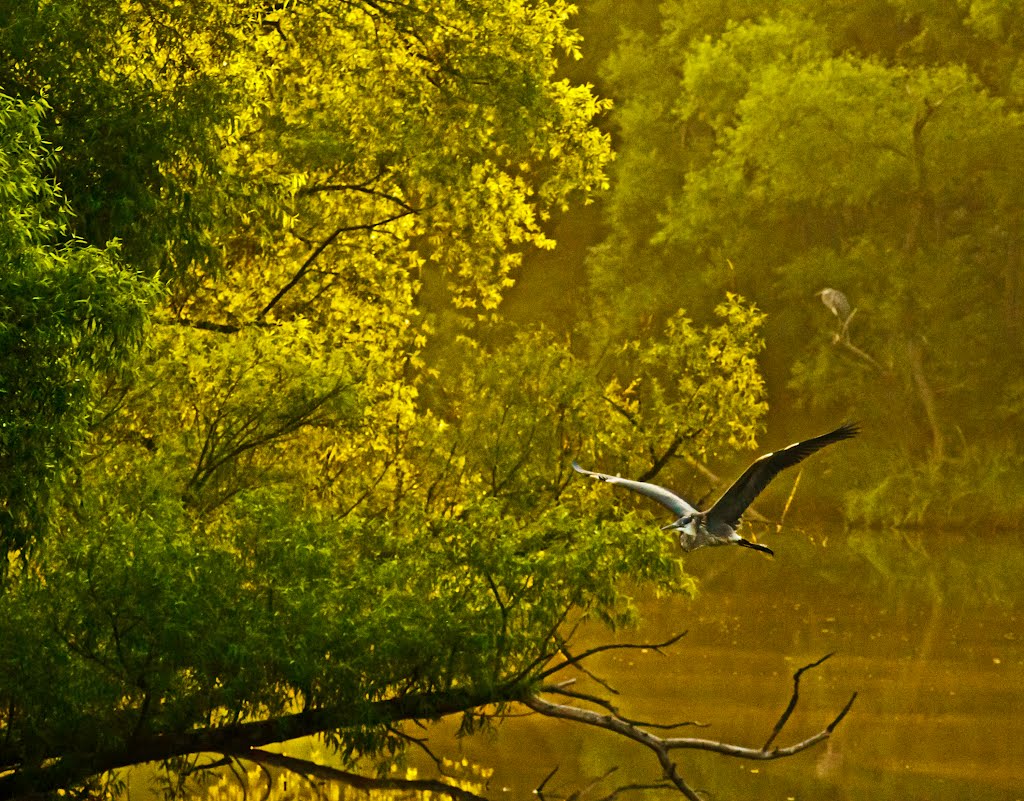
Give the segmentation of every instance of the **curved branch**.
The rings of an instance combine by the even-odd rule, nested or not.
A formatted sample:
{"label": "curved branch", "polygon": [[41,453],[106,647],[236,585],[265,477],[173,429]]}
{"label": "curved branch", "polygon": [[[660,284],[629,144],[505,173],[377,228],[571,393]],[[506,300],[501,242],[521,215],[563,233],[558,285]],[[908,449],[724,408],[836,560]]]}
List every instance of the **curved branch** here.
{"label": "curved branch", "polygon": [[274,296],[256,316],[255,320],[261,323],[287,293],[295,287],[307,274],[312,266],[326,249],[343,233],[362,230],[371,231],[378,227],[405,217],[415,211],[405,211],[370,223],[342,226],[338,227],[319,244],[307,258],[292,277]]}
{"label": "curved branch", "polygon": [[766,751],[784,727],[790,716],[795,709],[798,702],[799,694],[799,684],[802,674],[806,671],[820,665],[833,656],[835,652],[830,652],[816,661],[798,669],[793,675],[794,687],[789,702],[776,724],[771,734],[760,750]]}
{"label": "curved branch", "polygon": [[329,192],[357,192],[385,199],[412,213],[420,211],[395,194],[372,188],[367,184],[328,183],[312,185],[299,190],[299,195],[308,195]]}
{"label": "curved branch", "polygon": [[598,696],[566,689],[563,685],[553,685],[540,688],[542,692],[561,695],[567,697],[590,702],[605,709],[622,720],[633,725],[651,729],[669,730],[679,728],[687,727],[708,728],[711,724],[694,721],[684,721],[672,723],[658,723],[642,721],[628,718],[622,715],[618,708],[608,701]]}
{"label": "curved branch", "polygon": [[636,643],[608,644],[592,648],[575,655],[568,654],[564,649],[560,649],[566,660],[540,673],[538,678],[545,679],[569,666],[578,665],[582,661],[598,653],[615,650],[643,649],[652,650],[660,654],[662,649],[673,645],[687,635],[689,631],[683,631],[659,643]]}

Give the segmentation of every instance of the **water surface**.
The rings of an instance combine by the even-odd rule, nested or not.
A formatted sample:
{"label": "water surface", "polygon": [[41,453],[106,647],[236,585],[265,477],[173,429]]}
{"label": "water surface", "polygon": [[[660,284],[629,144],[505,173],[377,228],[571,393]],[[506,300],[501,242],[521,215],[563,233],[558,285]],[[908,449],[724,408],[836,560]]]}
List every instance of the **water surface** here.
{"label": "water surface", "polygon": [[[1019,535],[967,531],[952,533],[846,532],[840,530],[790,531],[769,537],[776,559],[740,548],[703,549],[688,556],[687,569],[701,580],[697,599],[641,597],[641,628],[612,635],[621,642],[658,641],[685,629],[689,635],[665,652],[619,651],[593,658],[589,667],[621,693],[613,697],[594,680],[577,672],[576,690],[608,696],[627,717],[647,720],[704,722],[710,727],[676,732],[760,747],[789,700],[794,670],[834,651],[835,656],[802,678],[800,704],[776,744],[786,745],[816,733],[833,719],[855,690],[860,696],[829,742],[786,760],[751,763],[707,753],[677,752],[681,772],[691,785],[717,799],[943,799],[1024,799],[1024,549]],[[494,768],[489,795],[527,798],[555,766],[545,794],[553,799],[582,789],[580,800],[606,798],[618,785],[659,780],[659,768],[651,752],[608,733],[531,715],[504,723],[492,737],[467,738],[453,749],[471,761]],[[595,627],[584,634],[591,645],[608,635]],[[680,797],[666,790],[646,797]]]}

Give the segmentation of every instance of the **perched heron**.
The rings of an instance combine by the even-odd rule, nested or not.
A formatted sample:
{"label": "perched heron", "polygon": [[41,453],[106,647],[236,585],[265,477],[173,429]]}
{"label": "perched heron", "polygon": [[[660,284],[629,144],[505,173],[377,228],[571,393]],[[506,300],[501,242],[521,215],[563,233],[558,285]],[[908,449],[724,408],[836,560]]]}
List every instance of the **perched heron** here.
{"label": "perched heron", "polygon": [[676,520],[662,529],[678,531],[680,545],[684,551],[689,552],[701,547],[735,544],[775,555],[770,548],[744,539],[736,533],[742,515],[746,509],[779,472],[798,463],[817,451],[833,443],[854,437],[860,431],[856,424],[847,423],[830,432],[764,455],[754,461],[709,510],[701,512],[672,492],[657,485],[585,470],[573,461],[572,466],[578,473],[615,485],[619,485],[651,498],[665,506],[677,516]]}
{"label": "perched heron", "polygon": [[831,288],[825,288],[814,294],[820,297],[823,303],[839,320],[844,326],[848,321],[852,312],[852,308],[848,298],[842,291]]}

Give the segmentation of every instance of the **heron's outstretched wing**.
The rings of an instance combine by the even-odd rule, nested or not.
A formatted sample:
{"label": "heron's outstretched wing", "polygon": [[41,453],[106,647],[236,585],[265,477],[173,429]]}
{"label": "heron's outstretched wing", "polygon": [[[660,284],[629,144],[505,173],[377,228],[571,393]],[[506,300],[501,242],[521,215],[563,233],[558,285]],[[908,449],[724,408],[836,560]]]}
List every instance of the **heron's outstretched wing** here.
{"label": "heron's outstretched wing", "polygon": [[734,527],[738,524],[741,515],[757,496],[781,470],[795,465],[817,451],[835,442],[854,437],[859,431],[858,425],[847,423],[828,433],[792,445],[761,457],[754,461],[721,497],[708,512],[709,525],[718,522],[726,523]]}
{"label": "heron's outstretched wing", "polygon": [[684,500],[668,490],[653,484],[631,480],[583,469],[574,461],[572,465],[573,469],[582,474],[614,485],[618,485],[634,491],[653,499],[666,507],[679,517],[694,514],[697,510]]}

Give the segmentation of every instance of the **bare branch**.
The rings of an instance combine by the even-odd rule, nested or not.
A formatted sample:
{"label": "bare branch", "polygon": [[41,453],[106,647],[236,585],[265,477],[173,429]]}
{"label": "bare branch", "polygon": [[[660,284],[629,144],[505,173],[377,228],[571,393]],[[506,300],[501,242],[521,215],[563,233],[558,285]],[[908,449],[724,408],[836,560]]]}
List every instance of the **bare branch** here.
{"label": "bare branch", "polygon": [[571,666],[614,695],[620,694],[609,682],[603,679],[582,664],[583,657],[574,657],[568,649],[567,644],[563,641],[559,641],[559,651],[566,660],[561,665],[551,672],[556,672],[565,667]]}
{"label": "bare branch", "polygon": [[[226,757],[228,764],[228,768],[238,783],[242,793],[242,801],[248,801],[248,782],[245,777],[241,774],[240,770],[241,764],[239,760],[233,757]],[[266,768],[260,765],[263,772],[267,774],[270,787],[272,788],[272,781]]]}
{"label": "bare branch", "polygon": [[694,721],[685,721],[674,723],[657,723],[641,721],[625,717],[614,705],[605,699],[589,694],[565,689],[564,684],[543,686],[540,691],[590,702],[607,710],[621,719],[633,725],[651,729],[657,729],[668,730],[686,727],[694,727],[707,728],[711,724]]}
{"label": "bare branch", "polygon": [[673,645],[689,633],[687,631],[683,631],[660,643],[638,643],[608,644],[592,648],[574,656],[568,655],[564,649],[560,649],[567,661],[558,664],[541,673],[537,678],[544,679],[558,672],[571,665],[576,665],[580,662],[598,653],[615,650],[638,649],[652,650],[660,654],[662,649]]}
{"label": "bare branch", "polygon": [[854,692],[848,702],[833,721],[826,727],[826,730],[830,735],[838,725],[845,717],[852,707],[853,704],[858,696],[858,692]]}
{"label": "bare branch", "polygon": [[635,783],[621,786],[614,789],[612,792],[597,801],[613,801],[623,794],[629,792],[642,792],[650,790],[666,789],[670,789],[671,785],[666,782],[657,782],[659,783],[639,784]]}
{"label": "bare branch", "polygon": [[798,669],[793,676],[794,684],[793,691],[787,706],[777,722],[770,736],[762,747],[762,750],[767,750],[771,744],[782,730],[798,703],[800,678],[804,672],[820,665],[833,656],[834,652],[831,652],[816,661]]}
{"label": "bare branch", "polygon": [[[833,654],[829,654],[815,662],[800,668],[794,675],[794,690],[790,701],[765,745],[758,749],[705,739],[676,737],[664,738],[651,733],[644,725],[621,717],[609,703],[581,694],[575,696],[598,704],[610,712],[604,713],[547,701],[533,695],[521,703],[538,713],[581,723],[614,732],[643,745],[654,752],[668,780],[690,801],[697,801],[698,796],[679,774],[671,756],[671,751],[684,749],[708,751],[731,757],[761,761],[769,761],[794,755],[828,739],[849,711],[857,696],[856,692],[832,722],[822,730],[808,738],[787,747],[769,748],[788,720],[797,703],[799,679],[804,672],[820,665]],[[571,696],[575,694],[557,686],[552,691]]]}
{"label": "bare branch", "polygon": [[534,792],[537,796],[543,799],[543,791],[547,784],[559,770],[559,766],[557,764],[545,777],[537,787]]}
{"label": "bare branch", "polygon": [[[447,775],[443,765],[443,759],[434,753],[428,744],[427,737],[415,737],[394,726],[388,726],[388,731],[398,738],[402,739],[418,748],[434,763],[436,768],[441,775]],[[418,727],[425,728],[420,721],[413,721]]]}
{"label": "bare branch", "polygon": [[613,715],[600,713],[560,704],[554,704],[533,696],[521,702],[540,714],[571,720],[612,731],[640,743],[653,751],[658,758],[667,777],[683,794],[690,801],[701,801],[696,793],[679,775],[670,757],[664,740]]}
{"label": "bare branch", "polygon": [[887,372],[878,361],[860,348],[853,344],[848,334],[844,337],[838,334],[834,335],[833,344],[849,351],[877,372],[885,374]]}

